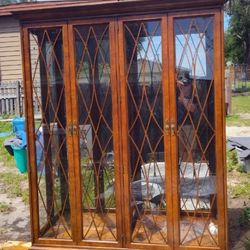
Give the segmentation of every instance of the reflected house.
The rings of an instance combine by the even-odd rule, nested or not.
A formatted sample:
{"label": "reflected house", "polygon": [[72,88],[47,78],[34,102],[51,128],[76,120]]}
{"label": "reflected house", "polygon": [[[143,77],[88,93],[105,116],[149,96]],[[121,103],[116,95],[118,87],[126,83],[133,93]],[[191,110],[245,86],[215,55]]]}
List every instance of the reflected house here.
{"label": "reflected house", "polygon": [[151,60],[138,59],[136,67],[133,65],[132,65],[130,73],[131,74],[131,78],[134,79],[135,82],[140,84],[140,86],[146,86],[148,87],[153,84],[160,83],[162,80],[162,64],[159,62],[155,61],[151,59]]}

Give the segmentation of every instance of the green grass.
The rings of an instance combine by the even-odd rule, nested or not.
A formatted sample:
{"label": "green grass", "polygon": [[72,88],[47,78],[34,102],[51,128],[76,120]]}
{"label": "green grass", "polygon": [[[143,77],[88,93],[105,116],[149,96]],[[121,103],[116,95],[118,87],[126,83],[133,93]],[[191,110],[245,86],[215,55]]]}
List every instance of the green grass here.
{"label": "green grass", "polygon": [[0,132],[5,132],[12,131],[12,126],[11,122],[0,122]]}
{"label": "green grass", "polygon": [[244,113],[250,113],[250,96],[235,96],[233,97],[232,98],[232,112],[233,114]]}
{"label": "green grass", "polygon": [[227,151],[227,168],[229,172],[232,172],[236,167],[238,163],[237,153],[236,150],[231,150],[233,151]]}
{"label": "green grass", "polygon": [[227,126],[250,126],[250,96],[235,96],[233,97],[232,98],[232,112],[231,114],[227,116],[226,120]]}
{"label": "green grass", "polygon": [[21,197],[24,202],[27,203],[28,203],[28,187],[23,187],[23,184],[28,182],[28,178],[27,174],[18,174],[10,172],[2,172],[4,173],[0,173],[0,181],[3,185],[1,192],[6,193],[9,197],[13,197],[13,198],[17,197]]}
{"label": "green grass", "polygon": [[240,196],[245,196],[250,199],[250,195],[249,193],[250,187],[250,183],[241,183],[243,184],[239,184],[233,187],[232,190],[233,198],[236,198]]}
{"label": "green grass", "polygon": [[2,114],[4,115],[0,116],[0,119],[11,119],[15,117],[14,115],[6,114]]}
{"label": "green grass", "polygon": [[238,196],[244,197],[248,199],[250,199],[250,191],[249,193],[250,187],[250,174],[248,173],[239,173],[238,171],[237,179],[241,180],[239,181],[241,182],[234,186],[233,186],[231,190],[232,194],[232,197],[235,198],[240,197]]}
{"label": "green grass", "polygon": [[240,116],[236,114],[237,115],[232,114],[234,115],[228,115],[226,118],[226,125],[229,126],[248,126],[246,127],[250,126],[250,119],[244,118],[244,116]]}
{"label": "green grass", "polygon": [[[231,151],[227,151],[227,165],[228,175],[229,179],[236,181],[231,184],[232,183],[229,183],[228,188],[229,194],[230,192],[230,197],[235,198],[241,197],[245,199],[250,199],[250,191],[249,193],[250,187],[250,173],[246,173],[244,170],[243,165],[238,161],[236,149]],[[249,214],[249,209],[245,211]]]}
{"label": "green grass", "polygon": [[[10,155],[4,147],[4,143],[5,139],[6,139],[13,136],[14,135],[8,135],[10,136],[0,137],[0,162],[5,162],[3,163],[7,166],[15,166],[15,164],[14,157]],[[12,131],[12,126],[11,122],[0,122],[0,133],[3,132],[8,132]]]}
{"label": "green grass", "polygon": [[5,213],[10,211],[11,210],[11,206],[8,204],[4,202],[0,202],[0,213]]}

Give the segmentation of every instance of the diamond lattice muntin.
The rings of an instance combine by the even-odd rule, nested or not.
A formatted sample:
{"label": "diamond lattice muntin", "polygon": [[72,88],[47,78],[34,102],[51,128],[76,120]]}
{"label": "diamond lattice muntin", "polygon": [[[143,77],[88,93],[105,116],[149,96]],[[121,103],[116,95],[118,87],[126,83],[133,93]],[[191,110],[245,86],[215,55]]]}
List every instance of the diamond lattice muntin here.
{"label": "diamond lattice muntin", "polygon": [[162,62],[161,51],[162,47],[161,34],[161,26],[159,21],[147,21],[143,22],[128,22],[124,24],[125,36],[126,68],[127,101],[128,105],[128,116],[129,126],[128,131],[130,162],[130,194],[132,241],[137,242],[163,244],[167,243],[166,205],[165,194],[165,173],[164,150],[163,120],[162,81]]}
{"label": "diamond lattice muntin", "polygon": [[216,176],[215,153],[215,135],[214,112],[214,62],[213,17],[195,17],[189,18],[175,19],[174,23],[175,39],[176,79],[177,118],[178,124],[177,134],[178,138],[179,180],[180,214],[180,243],[184,245],[213,246],[218,246],[218,224],[216,220]]}
{"label": "diamond lattice muntin", "polygon": [[50,28],[46,29],[30,29],[30,46],[33,94],[35,117],[36,154],[37,166],[37,181],[39,205],[39,215],[40,237],[55,238],[63,239],[64,238],[72,238],[71,232],[70,215],[69,195],[67,150],[66,131],[65,98],[65,86],[64,82],[62,29],[60,28]]}
{"label": "diamond lattice muntin", "polygon": [[77,83],[79,123],[80,133],[79,137],[81,157],[82,191],[83,238],[85,240],[100,240],[117,241],[117,236],[115,208],[116,208],[114,187],[115,181],[113,142],[112,107],[111,82],[110,77],[109,27],[108,24],[101,25],[79,26],[74,27],[75,41],[75,50],[77,70],[76,77]]}

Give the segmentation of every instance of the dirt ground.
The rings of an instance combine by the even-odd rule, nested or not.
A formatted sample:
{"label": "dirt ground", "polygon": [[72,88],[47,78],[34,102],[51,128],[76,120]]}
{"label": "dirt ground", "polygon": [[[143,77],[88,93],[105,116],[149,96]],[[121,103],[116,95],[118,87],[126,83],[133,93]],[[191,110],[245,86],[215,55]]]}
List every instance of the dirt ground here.
{"label": "dirt ground", "polygon": [[[237,177],[237,173],[229,173],[228,176],[228,209],[229,239],[230,245],[229,249],[236,250],[248,250],[244,243],[247,238],[250,242],[250,225],[240,226],[239,221],[240,216],[243,212],[244,207],[250,207],[250,200],[242,197],[232,198],[231,189],[236,183],[238,179]],[[250,137],[250,127],[227,127],[226,132],[227,137],[238,137],[243,136]],[[249,192],[250,194],[250,189]]]}
{"label": "dirt ground", "polygon": [[[29,217],[30,213],[29,206],[23,202],[21,197],[9,197],[4,191],[3,184],[0,179],[0,202],[3,202],[9,206],[8,211],[4,212],[0,212],[0,244],[9,241],[17,240],[22,241],[30,241],[30,228]],[[19,171],[15,168],[8,167],[10,168],[5,167],[3,163],[0,163],[0,173],[7,172],[12,172],[17,174]],[[1,250],[1,244],[0,247]]]}
{"label": "dirt ground", "polygon": [[[5,212],[0,212],[0,249],[2,244],[9,241],[30,241],[30,235],[29,212],[29,206],[24,204],[20,197],[15,198],[11,198],[6,195],[3,191],[3,185],[0,179],[0,200],[10,205],[10,209]],[[237,184],[238,178],[237,173],[232,173],[228,174],[228,210],[229,232],[229,243],[230,245],[229,249],[236,250],[250,250],[244,245],[244,241],[248,238],[250,242],[250,225],[240,226],[239,221],[240,215],[242,214],[244,207],[250,207],[250,201],[248,198],[240,197],[232,197],[231,191],[231,187]],[[227,130],[227,136],[250,136],[250,128],[244,127],[228,127]],[[6,171],[6,168],[3,163],[0,163],[0,172]],[[11,171],[17,171],[14,167]]]}
{"label": "dirt ground", "polygon": [[[245,246],[245,241],[250,239],[250,230],[249,226],[241,227],[238,222],[243,210],[242,208],[244,204],[244,200],[239,199],[229,200],[228,214],[229,226],[229,249],[236,250],[249,250],[250,248]],[[248,200],[248,202],[248,207],[250,204]]]}
{"label": "dirt ground", "polygon": [[245,245],[245,241],[250,240],[250,223],[242,225],[241,227],[240,223],[240,216],[242,216],[244,208],[249,207],[250,207],[250,200],[246,197],[238,196],[240,197],[234,197],[233,193],[231,192],[233,187],[238,184],[240,179],[238,175],[240,174],[236,171],[232,171],[234,172],[228,173],[228,182],[227,180],[228,186],[228,216],[229,238],[229,249],[236,250],[249,250],[250,248]]}

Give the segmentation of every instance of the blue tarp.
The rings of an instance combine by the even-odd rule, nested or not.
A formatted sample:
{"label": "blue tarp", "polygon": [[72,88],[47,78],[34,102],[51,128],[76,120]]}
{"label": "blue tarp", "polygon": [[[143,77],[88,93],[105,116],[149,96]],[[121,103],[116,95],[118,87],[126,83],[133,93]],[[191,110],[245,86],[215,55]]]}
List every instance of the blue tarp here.
{"label": "blue tarp", "polygon": [[232,137],[228,139],[227,145],[227,149],[230,150],[234,150],[232,149],[237,148],[241,150],[239,154],[239,157],[242,159],[246,159],[250,157],[250,137]]}
{"label": "blue tarp", "polygon": [[16,137],[21,140],[22,143],[16,146],[19,147],[20,149],[23,148],[27,146],[26,133],[25,131],[20,131],[16,132]]}
{"label": "blue tarp", "polygon": [[0,137],[4,137],[8,136],[12,134],[12,132],[0,132]]}

